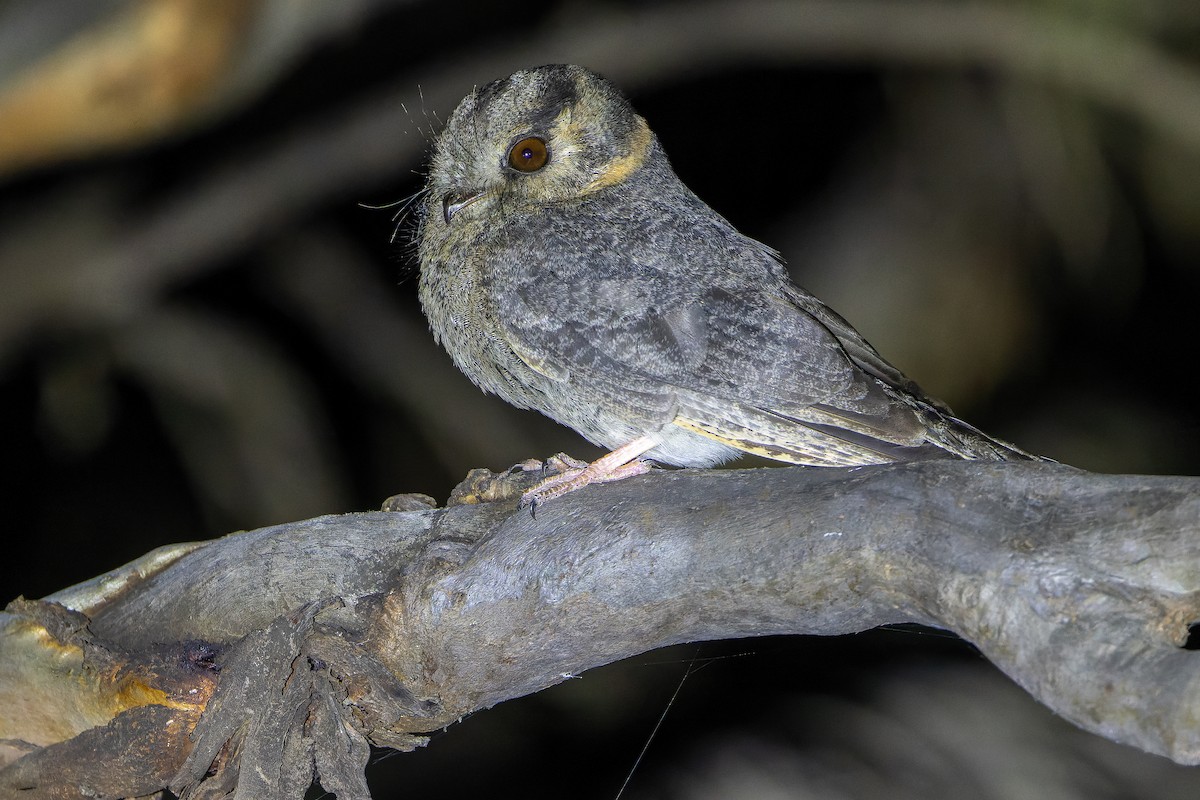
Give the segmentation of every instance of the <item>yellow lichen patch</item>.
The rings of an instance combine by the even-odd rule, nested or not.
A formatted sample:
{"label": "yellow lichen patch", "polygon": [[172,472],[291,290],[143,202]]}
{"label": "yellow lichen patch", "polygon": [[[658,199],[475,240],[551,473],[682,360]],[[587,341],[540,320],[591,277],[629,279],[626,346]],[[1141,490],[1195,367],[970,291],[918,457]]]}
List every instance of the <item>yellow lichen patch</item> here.
{"label": "yellow lichen patch", "polygon": [[96,681],[83,667],[83,651],[79,646],[61,643],[44,627],[31,620],[9,619],[0,634],[0,706],[7,712],[0,716],[0,738],[26,741],[36,745],[45,745],[69,738],[84,730],[107,722],[112,714],[95,703]]}
{"label": "yellow lichen patch", "polygon": [[90,655],[78,644],[62,641],[35,619],[9,614],[0,615],[0,707],[6,710],[0,717],[0,739],[11,739],[44,746],[69,739],[88,729],[105,725],[121,712],[147,705],[161,705],[183,711],[202,709],[215,689],[215,676],[188,671],[166,678],[143,666],[122,660],[120,656],[103,651]]}
{"label": "yellow lichen patch", "polygon": [[187,703],[174,700],[165,692],[144,682],[140,679],[135,678],[121,682],[116,686],[110,695],[112,708],[114,714],[133,708],[145,705],[161,705],[176,709],[187,710],[195,707],[196,703],[192,702]]}
{"label": "yellow lichen patch", "polygon": [[60,642],[57,638],[52,635],[46,627],[32,620],[20,619],[15,622],[12,631],[13,636],[27,637],[39,647],[45,649],[46,655],[62,659],[82,660],[82,649],[77,645]]}

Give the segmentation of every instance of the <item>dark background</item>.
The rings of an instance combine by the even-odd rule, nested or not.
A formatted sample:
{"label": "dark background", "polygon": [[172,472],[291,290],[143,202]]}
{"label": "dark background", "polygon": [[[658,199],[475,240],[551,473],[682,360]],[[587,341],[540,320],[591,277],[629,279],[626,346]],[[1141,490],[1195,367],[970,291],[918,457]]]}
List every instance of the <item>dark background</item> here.
{"label": "dark background", "polygon": [[[682,179],[741,230],[781,250],[798,281],[843,314],[898,366],[980,428],[1084,469],[1129,473],[1200,474],[1200,418],[1195,411],[1200,240],[1200,18],[1191,2],[984,4],[891,2],[503,4],[404,2],[60,1],[0,5],[0,444],[6,531],[0,595],[38,597],[118,566],[156,546],[322,514],[373,508],[393,492],[427,492],[442,501],[465,472],[565,451],[588,459],[598,453],[569,430],[480,394],[434,345],[419,311],[404,200],[417,191],[428,139],[471,86],[538,63],[575,60],[614,78],[656,130]],[[409,794],[613,797],[685,672],[688,676],[628,790],[632,797],[1196,797],[1200,776],[1070,729],[994,672],[967,644],[935,632],[899,628],[834,639],[794,638],[687,646],[645,655],[464,720],[415,754],[382,756],[372,772],[378,798]]]}

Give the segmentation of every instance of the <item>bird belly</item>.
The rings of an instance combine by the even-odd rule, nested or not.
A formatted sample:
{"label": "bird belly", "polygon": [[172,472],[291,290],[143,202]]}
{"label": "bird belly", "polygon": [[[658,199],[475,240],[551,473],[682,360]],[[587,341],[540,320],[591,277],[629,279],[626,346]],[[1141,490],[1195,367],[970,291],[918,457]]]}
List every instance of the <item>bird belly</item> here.
{"label": "bird belly", "polygon": [[647,453],[644,458],[662,463],[686,467],[711,467],[731,460],[745,454],[740,450],[731,446],[681,428],[672,423],[658,433],[663,442]]}
{"label": "bird belly", "polygon": [[596,404],[585,408],[578,403],[578,394],[559,394],[555,400],[545,405],[535,403],[533,407],[560,423],[574,429],[594,444],[612,450],[637,439],[648,436],[658,440],[658,444],[642,456],[643,459],[674,466],[701,468],[714,466],[744,455],[739,448],[683,428],[648,409],[618,415],[604,412]]}

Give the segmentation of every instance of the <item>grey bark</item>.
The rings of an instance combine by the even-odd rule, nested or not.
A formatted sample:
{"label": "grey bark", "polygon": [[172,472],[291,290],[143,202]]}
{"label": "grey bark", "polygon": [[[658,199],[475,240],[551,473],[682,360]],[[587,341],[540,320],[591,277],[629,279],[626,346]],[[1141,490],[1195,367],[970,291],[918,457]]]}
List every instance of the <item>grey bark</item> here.
{"label": "grey bark", "polygon": [[[534,519],[510,500],[415,511],[349,514],[240,533],[198,547],[163,568],[143,569],[114,592],[98,592],[96,581],[47,598],[89,615],[91,637],[130,654],[165,641],[193,653],[202,641],[219,669],[216,692],[170,780],[187,798],[237,786],[237,797],[289,797],[316,772],[338,797],[367,797],[362,777],[368,742],[407,750],[424,742],[420,737],[473,711],[545,688],[592,667],[675,642],[764,635],[849,633],[888,623],[915,622],[956,631],[1044,704],[1089,731],[1190,765],[1200,762],[1200,653],[1185,648],[1190,624],[1200,621],[1200,478],[1091,475],[1060,465],[946,461],[864,468],[660,472],[578,492],[545,505]],[[10,780],[27,756],[0,773],[0,790]]]}

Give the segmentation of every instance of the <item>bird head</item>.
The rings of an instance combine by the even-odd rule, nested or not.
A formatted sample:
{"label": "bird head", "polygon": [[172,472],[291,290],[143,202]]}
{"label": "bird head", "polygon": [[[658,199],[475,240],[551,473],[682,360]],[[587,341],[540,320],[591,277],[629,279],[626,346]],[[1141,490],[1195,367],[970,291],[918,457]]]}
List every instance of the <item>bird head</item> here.
{"label": "bird head", "polygon": [[636,114],[626,98],[609,81],[579,66],[552,65],[519,72],[476,89],[458,105],[435,144],[428,178],[423,225],[461,225],[466,217],[500,223],[513,211],[574,201],[621,182],[642,166],[650,153],[653,137],[645,121]]}

